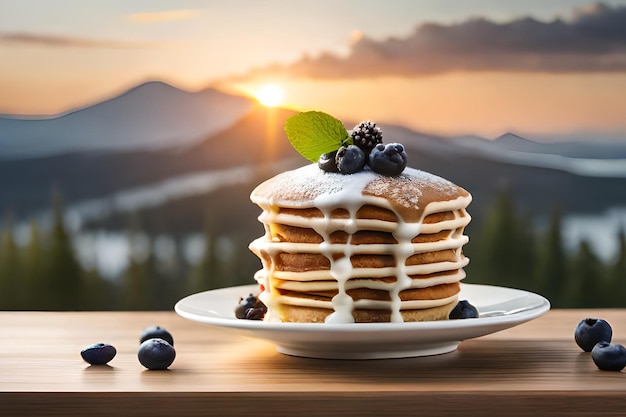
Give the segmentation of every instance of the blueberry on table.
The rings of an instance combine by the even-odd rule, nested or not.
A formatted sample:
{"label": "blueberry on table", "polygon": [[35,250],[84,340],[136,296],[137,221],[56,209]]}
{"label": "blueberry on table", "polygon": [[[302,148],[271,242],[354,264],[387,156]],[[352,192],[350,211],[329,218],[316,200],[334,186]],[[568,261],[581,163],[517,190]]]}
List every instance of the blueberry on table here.
{"label": "blueberry on table", "polygon": [[595,345],[600,342],[611,342],[612,336],[612,328],[605,320],[596,318],[585,318],[576,327],[574,335],[577,344],[584,352],[591,352]]}
{"label": "blueberry on table", "polygon": [[103,343],[97,343],[84,347],[81,351],[81,357],[87,362],[92,365],[104,365],[111,361],[115,357],[117,352],[115,347],[109,344]]}
{"label": "blueberry on table", "polygon": [[376,145],[369,154],[369,164],[373,171],[385,176],[396,176],[401,174],[406,167],[408,159],[404,146],[398,143],[390,143],[385,145],[381,144]]}
{"label": "blueberry on table", "polygon": [[621,371],[626,365],[626,349],[623,345],[617,344],[612,344],[608,342],[602,341],[595,345],[591,351],[591,355],[594,362],[599,369],[609,371]]}
{"label": "blueberry on table", "polygon": [[160,338],[166,341],[171,345],[174,346],[173,336],[164,328],[159,326],[153,326],[145,328],[142,333],[140,339],[140,344],[149,339],[156,338]]}
{"label": "blueberry on table", "polygon": [[153,338],[145,341],[139,346],[138,353],[138,360],[144,367],[150,370],[165,370],[172,364],[176,356],[176,352],[173,346],[163,339],[157,338]]}
{"label": "blueberry on table", "polygon": [[471,304],[466,300],[460,300],[454,308],[449,315],[449,319],[459,319],[478,318],[479,314],[478,310]]}

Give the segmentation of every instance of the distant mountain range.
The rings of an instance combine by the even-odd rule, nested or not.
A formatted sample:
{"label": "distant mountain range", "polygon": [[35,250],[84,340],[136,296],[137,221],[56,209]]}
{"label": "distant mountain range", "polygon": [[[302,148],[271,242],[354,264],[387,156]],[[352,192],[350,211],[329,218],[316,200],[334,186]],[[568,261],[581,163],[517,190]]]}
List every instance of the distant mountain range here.
{"label": "distant mountain range", "polygon": [[[141,85],[107,101],[51,119],[28,120],[3,116],[0,121],[0,213],[9,211],[19,218],[25,218],[49,206],[51,189],[61,190],[67,206],[88,208],[91,203],[134,196],[138,206],[110,205],[125,210],[160,210],[159,206],[173,205],[172,200],[194,201],[190,196],[211,193],[208,204],[232,207],[247,200],[247,195],[258,182],[281,169],[308,163],[291,148],[283,130],[284,120],[296,112],[289,110],[263,107],[249,99],[226,94],[210,89],[191,94],[158,81]],[[535,142],[510,133],[492,141],[474,136],[451,138],[417,132],[404,127],[380,123],[386,142],[402,142],[408,149],[410,166],[428,171],[449,179],[468,189],[474,196],[472,215],[478,219],[484,216],[497,191],[504,187],[510,188],[523,209],[545,215],[557,201],[565,212],[593,212],[626,204],[626,153],[626,144],[544,143]],[[178,224],[182,218],[197,227],[202,223],[205,205],[179,203],[179,209],[170,211]],[[218,178],[245,173],[238,181],[225,181]],[[222,189],[219,184],[198,186],[198,181],[223,181]],[[149,208],[140,204],[149,200]]]}
{"label": "distant mountain range", "polygon": [[253,104],[250,99],[226,94],[214,89],[207,89],[196,92],[187,92],[162,82],[155,81],[139,85],[115,97],[91,106],[60,115],[44,118],[29,118],[5,115],[0,116],[0,159],[7,159],[55,155],[72,152],[149,149],[184,146],[200,141],[206,137],[230,126],[249,111]]}
{"label": "distant mountain range", "polygon": [[492,141],[477,137],[467,137],[451,139],[454,145],[463,147],[466,152],[478,155],[491,159],[513,164],[554,169],[582,176],[626,178],[626,143],[600,142],[573,142],[545,143],[535,142],[521,137],[512,133],[507,133]]}
{"label": "distant mountain range", "polygon": [[508,132],[493,140],[485,140],[484,138],[476,136],[466,136],[452,139],[458,144],[465,147],[496,152],[506,151],[531,154],[537,154],[554,155],[573,158],[604,159],[615,159],[626,158],[626,140],[622,143],[614,141],[591,140],[587,141],[570,141],[550,142],[546,143],[531,140],[514,133]]}

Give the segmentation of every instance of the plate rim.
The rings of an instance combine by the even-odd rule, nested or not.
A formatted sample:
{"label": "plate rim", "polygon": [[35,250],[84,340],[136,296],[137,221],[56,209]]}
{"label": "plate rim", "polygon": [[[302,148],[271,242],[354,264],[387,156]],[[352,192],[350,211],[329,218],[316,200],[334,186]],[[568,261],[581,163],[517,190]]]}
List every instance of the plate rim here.
{"label": "plate rim", "polygon": [[[352,332],[357,333],[367,331],[386,332],[432,330],[453,330],[461,327],[465,329],[493,325],[521,324],[539,317],[551,309],[551,305],[548,299],[534,292],[515,288],[483,284],[461,283],[462,287],[478,288],[496,288],[519,292],[520,296],[532,296],[539,303],[526,310],[505,315],[482,317],[474,319],[444,320],[419,322],[385,323],[299,323],[269,322],[257,320],[246,320],[227,317],[216,317],[198,314],[186,311],[182,306],[192,298],[220,291],[230,291],[241,290],[242,294],[258,289],[258,284],[250,284],[203,291],[187,295],[175,303],[174,309],[177,314],[186,319],[208,325],[245,330],[256,330],[290,332],[300,332],[304,331],[313,333],[322,332]],[[237,303],[233,301],[233,310]]]}

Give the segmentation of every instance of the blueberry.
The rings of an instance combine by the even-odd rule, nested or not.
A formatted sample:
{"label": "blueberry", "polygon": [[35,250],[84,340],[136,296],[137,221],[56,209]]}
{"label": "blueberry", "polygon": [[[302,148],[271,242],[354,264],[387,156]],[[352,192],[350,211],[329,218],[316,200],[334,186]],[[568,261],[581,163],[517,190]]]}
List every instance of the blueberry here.
{"label": "blueberry", "polygon": [[239,319],[262,320],[264,316],[267,311],[267,307],[255,296],[251,294],[244,299],[240,297],[240,301],[235,309],[235,316]]}
{"label": "blueberry", "polygon": [[373,171],[385,176],[396,176],[402,173],[406,166],[408,158],[403,145],[396,143],[390,143],[385,145],[381,144],[376,145],[372,150],[369,156],[369,164]]}
{"label": "blueberry", "polygon": [[262,320],[264,317],[266,312],[266,308],[262,308],[258,307],[256,308],[251,308],[246,310],[246,314],[245,318],[249,320]]}
{"label": "blueberry", "polygon": [[318,161],[318,167],[325,172],[338,173],[339,169],[337,165],[336,158],[337,151],[326,153],[321,155]]}
{"label": "blueberry", "polygon": [[165,370],[172,364],[176,356],[176,352],[173,346],[166,341],[160,338],[152,338],[141,343],[138,350],[138,359],[141,364],[148,369],[153,370]]}
{"label": "blueberry", "polygon": [[173,336],[164,328],[159,326],[153,326],[145,328],[142,333],[140,339],[140,344],[149,339],[156,338],[160,338],[166,341],[171,345],[174,346]]}
{"label": "blueberry", "polygon": [[479,314],[478,310],[466,300],[460,300],[454,308],[449,315],[449,319],[459,319],[478,318]]}
{"label": "blueberry", "polygon": [[366,160],[364,152],[356,145],[341,146],[336,155],[336,162],[340,173],[345,174],[351,174],[360,171],[364,168]]}
{"label": "blueberry", "polygon": [[591,352],[594,346],[599,342],[611,342],[612,336],[612,328],[605,320],[594,318],[586,318],[578,324],[575,330],[575,340],[579,347],[586,352]]}
{"label": "blueberry", "polygon": [[115,347],[109,344],[103,343],[97,343],[84,347],[81,351],[81,355],[83,359],[87,362],[92,365],[103,365],[108,363],[115,357],[117,352]]}
{"label": "blueberry", "polygon": [[599,369],[609,371],[621,371],[626,365],[626,348],[619,344],[611,344],[610,342],[602,341],[595,345],[591,351],[591,355],[594,362]]}

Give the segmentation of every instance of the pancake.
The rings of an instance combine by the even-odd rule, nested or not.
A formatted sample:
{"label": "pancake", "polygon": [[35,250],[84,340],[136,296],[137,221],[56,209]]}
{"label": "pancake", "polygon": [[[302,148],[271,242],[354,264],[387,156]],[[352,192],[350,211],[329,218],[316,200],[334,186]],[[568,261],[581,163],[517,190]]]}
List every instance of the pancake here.
{"label": "pancake", "polygon": [[399,176],[382,176],[368,169],[349,175],[325,172],[312,164],[295,170],[282,173],[260,184],[251,194],[251,200],[264,210],[259,218],[265,229],[265,234],[251,243],[250,248],[261,260],[263,267],[255,276],[262,289],[260,298],[269,308],[265,319],[289,322],[326,322],[335,323],[366,322],[391,322],[445,320],[458,301],[459,283],[465,276],[463,269],[470,261],[463,255],[462,248],[469,238],[462,233],[471,219],[466,209],[472,198],[467,191],[447,180],[426,172],[407,168]]}

